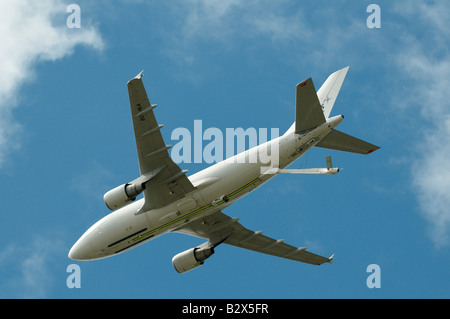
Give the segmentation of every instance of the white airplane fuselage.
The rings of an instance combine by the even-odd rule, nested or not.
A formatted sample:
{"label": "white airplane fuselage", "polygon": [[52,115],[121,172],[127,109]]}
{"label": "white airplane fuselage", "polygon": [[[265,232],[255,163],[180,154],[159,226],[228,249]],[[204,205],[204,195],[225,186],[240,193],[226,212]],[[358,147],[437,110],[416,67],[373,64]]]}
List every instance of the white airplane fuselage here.
{"label": "white airplane fuselage", "polygon": [[264,147],[270,144],[272,150],[277,146],[279,155],[277,166],[284,169],[318,143],[342,121],[343,117],[339,115],[328,119],[325,123],[304,134],[295,134],[293,125],[284,135],[227,159],[190,176],[189,179],[196,189],[181,199],[163,207],[144,212],[140,211],[144,204],[144,199],[136,201],[105,216],[88,229],[73,246],[69,253],[70,259],[83,260],[92,260],[112,256],[138,246],[165,233],[176,231],[178,227],[197,219],[202,218],[218,210],[222,210],[257,188],[275,176],[274,174],[267,174],[263,173],[272,163],[251,160]]}

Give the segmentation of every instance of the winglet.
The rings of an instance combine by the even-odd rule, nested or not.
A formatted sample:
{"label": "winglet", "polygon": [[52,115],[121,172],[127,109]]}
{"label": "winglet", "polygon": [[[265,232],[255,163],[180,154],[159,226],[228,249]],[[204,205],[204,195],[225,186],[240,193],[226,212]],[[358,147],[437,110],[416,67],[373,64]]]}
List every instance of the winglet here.
{"label": "winglet", "polygon": [[128,86],[129,86],[133,85],[130,83],[134,80],[140,80],[144,74],[144,70],[141,71],[141,72],[132,79],[127,82]]}
{"label": "winglet", "polygon": [[331,265],[334,259],[334,255],[336,254],[334,254],[330,256],[328,261]]}
{"label": "winglet", "polygon": [[141,79],[142,77],[143,75],[144,77],[144,70],[143,70],[134,78],[137,79]]}

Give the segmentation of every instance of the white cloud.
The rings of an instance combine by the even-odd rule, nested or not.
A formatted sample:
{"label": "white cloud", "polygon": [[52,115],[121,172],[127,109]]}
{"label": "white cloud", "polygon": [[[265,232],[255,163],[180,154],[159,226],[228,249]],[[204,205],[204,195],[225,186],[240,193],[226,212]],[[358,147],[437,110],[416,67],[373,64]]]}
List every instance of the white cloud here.
{"label": "white cloud", "polygon": [[21,287],[20,292],[20,296],[24,298],[45,298],[50,288],[53,284],[53,276],[51,272],[50,262],[54,253],[60,249],[55,241],[48,240],[41,238],[36,238],[32,244],[30,251],[21,264],[21,277],[17,284]]}
{"label": "white cloud", "polygon": [[3,274],[8,273],[7,277],[3,278],[0,288],[0,298],[47,298],[54,285],[58,272],[53,266],[54,260],[66,252],[61,241],[47,238],[38,235],[33,237],[24,245],[17,245],[11,244],[2,249],[0,253],[0,264]]}
{"label": "white cloud", "polygon": [[199,36],[204,37],[210,37],[219,39],[226,35],[233,27],[233,25],[227,25],[223,24],[223,20],[228,16],[235,7],[239,6],[239,1],[232,0],[230,1],[218,1],[214,0],[210,1],[195,0],[186,1],[186,8],[188,13],[184,22],[183,33],[185,37],[190,38]]}
{"label": "white cloud", "polygon": [[57,60],[72,54],[76,46],[83,45],[99,50],[104,46],[101,37],[95,28],[83,24],[80,29],[69,29],[65,23],[70,13],[66,12],[67,4],[60,0],[42,0],[38,1],[16,0],[12,1],[0,0],[0,12],[5,13],[0,20],[0,34],[2,34],[2,43],[0,47],[0,167],[4,161],[6,156],[12,149],[17,148],[18,141],[15,137],[22,127],[13,120],[13,109],[23,102],[17,95],[22,84],[34,78],[33,67],[40,62]]}
{"label": "white cloud", "polygon": [[447,168],[450,154],[450,110],[448,102],[450,98],[450,80],[449,35],[447,24],[450,14],[447,3],[442,2],[431,4],[420,1],[412,1],[397,7],[399,13],[421,25],[421,32],[405,30],[399,38],[408,50],[403,50],[397,54],[396,63],[399,68],[408,78],[412,80],[413,86],[407,88],[408,92],[405,103],[414,106],[408,110],[411,111],[418,107],[421,124],[417,129],[421,130],[422,140],[415,141],[416,155],[412,162],[413,187],[418,199],[421,211],[426,219],[430,224],[430,235],[437,247],[450,245],[450,172]]}
{"label": "white cloud", "polygon": [[425,155],[414,162],[413,165],[414,186],[418,194],[418,197],[422,212],[431,225],[430,233],[433,240],[438,247],[447,246],[450,242],[450,171],[447,169],[450,155],[450,114],[443,114],[442,122],[432,131],[428,132],[424,132],[426,136],[420,145]]}
{"label": "white cloud", "polygon": [[212,38],[219,41],[238,34],[249,37],[254,36],[266,36],[274,41],[280,41],[293,38],[304,37],[306,29],[302,23],[302,19],[298,10],[294,15],[289,15],[281,11],[282,6],[279,1],[275,6],[269,2],[260,0],[243,1],[237,0],[230,0],[226,1],[220,0],[191,0],[186,2],[187,15],[183,29],[184,33],[188,38],[197,37],[201,37]]}
{"label": "white cloud", "polygon": [[206,41],[211,44],[222,44],[220,50],[240,49],[236,45],[248,40],[259,37],[270,40],[270,42],[278,43],[282,42],[286,43],[293,40],[310,38],[312,33],[306,25],[303,15],[300,11],[290,12],[285,11],[284,1],[272,2],[261,0],[249,0],[245,1],[235,0],[189,0],[169,2],[175,15],[179,17],[179,23],[174,30],[165,37],[167,41],[163,52],[175,61],[189,65],[197,60],[204,47],[200,46],[196,49],[198,44]]}

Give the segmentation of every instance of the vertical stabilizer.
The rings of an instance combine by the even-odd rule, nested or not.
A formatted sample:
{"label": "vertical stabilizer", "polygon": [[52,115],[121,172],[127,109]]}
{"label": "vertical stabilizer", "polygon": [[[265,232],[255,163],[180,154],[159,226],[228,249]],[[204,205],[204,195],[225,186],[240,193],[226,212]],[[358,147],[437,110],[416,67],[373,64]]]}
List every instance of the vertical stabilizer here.
{"label": "vertical stabilizer", "polygon": [[348,66],[338,71],[337,71],[329,76],[317,93],[317,95],[325,117],[327,119],[329,116],[333,107],[337,97],[345,78],[349,68]]}
{"label": "vertical stabilizer", "polygon": [[322,124],[326,121],[320,105],[316,91],[313,82],[311,78],[298,84],[296,88],[296,110],[295,133],[300,133],[305,132],[314,128]]}

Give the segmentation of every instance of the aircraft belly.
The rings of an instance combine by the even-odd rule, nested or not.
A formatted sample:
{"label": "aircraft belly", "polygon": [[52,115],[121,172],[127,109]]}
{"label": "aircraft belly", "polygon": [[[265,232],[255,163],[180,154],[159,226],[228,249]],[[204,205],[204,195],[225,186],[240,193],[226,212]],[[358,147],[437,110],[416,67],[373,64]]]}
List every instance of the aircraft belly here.
{"label": "aircraft belly", "polygon": [[[107,243],[107,255],[117,254],[138,246],[165,233],[169,232],[189,222],[206,216],[220,209],[224,209],[259,186],[262,182],[258,175],[260,169],[258,164],[237,164],[229,164],[237,167],[227,170],[226,179],[223,175],[218,182],[208,187],[170,205],[159,209],[150,211],[143,214],[134,215],[127,218],[136,218],[140,216],[146,221],[139,223],[140,227],[133,227],[134,232],[129,229],[125,232],[116,229],[116,236]],[[223,195],[229,200],[223,200],[213,204],[213,200]],[[106,241],[97,242],[98,248],[101,246],[105,247]],[[243,169],[235,169],[240,166]],[[120,224],[127,224],[121,221]]]}
{"label": "aircraft belly", "polygon": [[220,175],[220,181],[200,191],[202,198],[204,198],[205,202],[211,203],[214,200],[220,196],[229,194],[236,190],[236,189],[245,185],[256,178],[260,175],[260,165],[254,164],[230,163],[224,169],[219,172],[216,172],[219,177]]}

